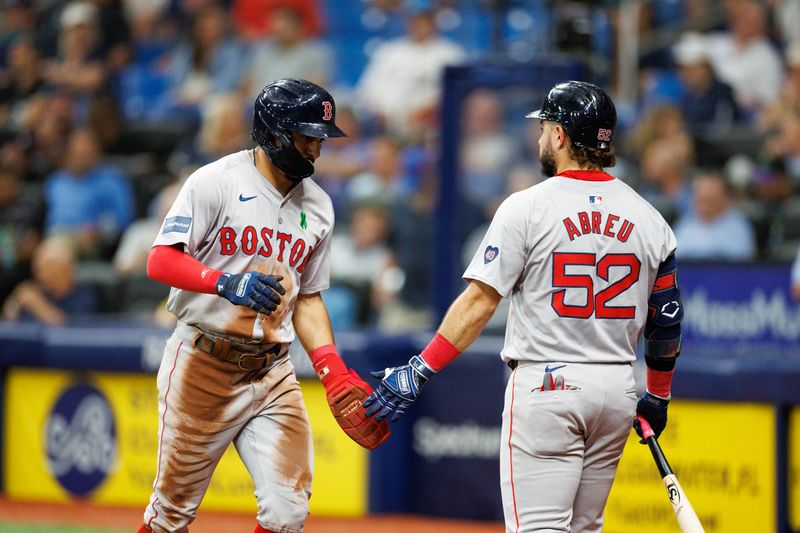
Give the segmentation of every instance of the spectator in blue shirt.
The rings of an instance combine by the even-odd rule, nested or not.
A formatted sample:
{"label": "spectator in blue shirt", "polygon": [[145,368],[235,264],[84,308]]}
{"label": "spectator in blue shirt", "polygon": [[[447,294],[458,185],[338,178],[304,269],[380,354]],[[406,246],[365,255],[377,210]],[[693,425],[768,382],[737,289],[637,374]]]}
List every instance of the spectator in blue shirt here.
{"label": "spectator in blue shirt", "polygon": [[92,131],[87,129],[77,129],[69,137],[62,168],[58,170],[47,179],[45,185],[45,199],[46,207],[45,230],[48,235],[63,234],[75,240],[81,256],[102,256],[115,244],[121,232],[131,221],[134,215],[134,201],[133,192],[125,176],[115,169],[101,164],[99,143]]}
{"label": "spectator in blue shirt", "polygon": [[243,49],[235,39],[229,36],[226,14],[220,6],[210,5],[200,10],[193,21],[191,36],[178,45],[167,65],[172,104],[175,110],[188,118],[197,120],[199,111],[206,99],[213,94],[232,92],[240,87],[246,63]]}
{"label": "spectator in blue shirt", "polygon": [[693,186],[693,210],[680,218],[676,223],[674,229],[678,244],[676,255],[681,259],[740,261],[752,260],[756,251],[756,243],[753,227],[744,213],[731,204],[729,189],[722,174],[711,172],[696,176]]}
{"label": "spectator in blue shirt", "polygon": [[694,136],[706,139],[717,139],[729,133],[734,125],[743,119],[743,115],[735,101],[732,88],[718,79],[712,69],[702,35],[687,32],[673,48],[674,57],[679,69],[683,90],[680,100],[680,108],[689,129]]}

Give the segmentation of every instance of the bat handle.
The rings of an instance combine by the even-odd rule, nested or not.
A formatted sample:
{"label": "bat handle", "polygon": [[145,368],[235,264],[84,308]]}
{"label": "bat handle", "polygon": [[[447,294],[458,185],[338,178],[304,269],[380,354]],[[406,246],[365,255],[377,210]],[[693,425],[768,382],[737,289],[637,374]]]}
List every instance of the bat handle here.
{"label": "bat handle", "polygon": [[639,421],[642,432],[643,438],[647,439],[650,437],[654,437],[655,435],[648,421],[641,416],[642,415],[637,415],[636,419]]}

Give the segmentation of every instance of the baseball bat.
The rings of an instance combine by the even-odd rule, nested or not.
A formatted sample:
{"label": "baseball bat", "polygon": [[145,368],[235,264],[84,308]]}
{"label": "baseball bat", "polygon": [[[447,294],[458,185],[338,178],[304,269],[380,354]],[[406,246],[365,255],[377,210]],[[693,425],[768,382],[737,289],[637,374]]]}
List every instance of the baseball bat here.
{"label": "baseball bat", "polygon": [[668,462],[661,448],[649,423],[642,416],[636,416],[641,426],[643,436],[657,465],[678,523],[683,533],[705,533],[703,528],[690,502]]}

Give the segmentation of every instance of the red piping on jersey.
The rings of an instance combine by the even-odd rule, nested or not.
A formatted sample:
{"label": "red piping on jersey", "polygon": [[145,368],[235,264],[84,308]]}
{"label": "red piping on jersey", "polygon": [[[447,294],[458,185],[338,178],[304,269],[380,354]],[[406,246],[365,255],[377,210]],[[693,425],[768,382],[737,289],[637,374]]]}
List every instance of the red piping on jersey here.
{"label": "red piping on jersey", "polygon": [[159,245],[153,247],[150,252],[147,263],[147,275],[151,278],[176,288],[201,293],[216,294],[216,283],[222,272],[208,267],[199,261],[174,246]]}
{"label": "red piping on jersey", "polygon": [[614,177],[602,171],[586,170],[566,170],[557,175],[563,177],[584,181],[610,181],[615,179]]}
{"label": "red piping on jersey", "polygon": [[[166,424],[165,419],[168,407],[167,399],[171,388],[171,379],[177,365],[177,360],[183,343],[180,342],[175,352],[175,356],[172,367],[169,374],[167,387],[164,398],[164,412],[162,415],[162,422],[161,433],[159,436],[159,446],[157,464],[157,472],[154,484],[154,490],[156,490],[157,485],[160,474],[161,456],[163,444],[163,438]],[[151,505],[153,508],[155,514],[148,520],[147,527],[151,529],[151,523],[159,514],[155,506],[159,498],[156,496]]]}
{"label": "red piping on jersey", "polygon": [[516,372],[516,368],[512,373],[511,394],[511,401],[509,409],[509,436],[508,440],[509,456],[509,464],[511,488],[514,513],[516,524],[516,528],[515,532],[519,532],[519,519],[518,515],[515,490],[513,476],[513,461],[511,440],[513,435],[513,416],[514,394],[514,389]]}

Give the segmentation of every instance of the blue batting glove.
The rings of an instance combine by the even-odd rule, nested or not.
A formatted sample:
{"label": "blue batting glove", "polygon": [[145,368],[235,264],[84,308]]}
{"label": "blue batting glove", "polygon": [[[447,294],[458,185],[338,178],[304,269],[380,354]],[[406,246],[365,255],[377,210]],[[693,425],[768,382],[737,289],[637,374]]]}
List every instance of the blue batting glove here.
{"label": "blue batting glove", "polygon": [[[643,417],[649,423],[652,428],[656,438],[658,438],[665,428],[667,421],[667,408],[670,398],[663,398],[652,394],[646,391],[642,398],[639,401],[637,405],[637,414]],[[640,443],[645,443],[639,421],[634,419],[633,426],[638,436],[641,437]]]}
{"label": "blue batting glove", "polygon": [[280,283],[284,276],[268,275],[255,271],[239,274],[224,273],[220,276],[216,285],[217,294],[225,298],[234,304],[248,307],[260,313],[268,315],[277,308],[281,301],[281,295],[285,295],[285,290]]}
{"label": "blue batting glove", "polygon": [[391,415],[390,421],[395,422],[419,396],[420,390],[435,372],[420,355],[415,355],[410,359],[408,364],[397,367],[386,368],[385,370],[370,372],[373,376],[381,381],[372,394],[362,404],[367,408],[366,415],[373,416],[380,421]]}

